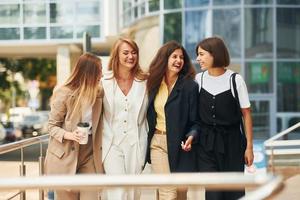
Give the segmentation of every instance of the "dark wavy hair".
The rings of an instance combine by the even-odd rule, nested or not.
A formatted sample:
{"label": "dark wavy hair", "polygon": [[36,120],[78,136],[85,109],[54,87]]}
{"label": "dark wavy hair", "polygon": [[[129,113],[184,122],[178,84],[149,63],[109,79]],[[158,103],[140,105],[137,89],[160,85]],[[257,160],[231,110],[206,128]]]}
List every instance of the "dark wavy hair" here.
{"label": "dark wavy hair", "polygon": [[169,57],[175,50],[180,49],[182,50],[184,59],[184,64],[182,69],[179,73],[179,76],[183,76],[185,78],[190,78],[194,79],[196,72],[196,71],[186,51],[182,45],[175,41],[170,41],[166,43],[158,50],[158,51],[156,55],[152,61],[149,67],[149,72],[150,74],[147,81],[147,86],[148,92],[150,92],[156,89],[160,86],[162,80],[166,73],[168,66],[168,61]]}

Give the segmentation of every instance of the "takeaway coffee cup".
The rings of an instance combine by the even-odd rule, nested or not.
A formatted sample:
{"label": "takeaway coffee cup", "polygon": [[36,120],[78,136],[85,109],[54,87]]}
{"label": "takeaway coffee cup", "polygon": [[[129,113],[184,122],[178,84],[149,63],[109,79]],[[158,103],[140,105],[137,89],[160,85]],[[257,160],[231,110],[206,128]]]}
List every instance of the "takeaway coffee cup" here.
{"label": "takeaway coffee cup", "polygon": [[88,136],[90,128],[90,127],[89,123],[85,122],[81,122],[77,124],[77,129],[80,133],[81,134],[81,138],[79,142],[79,144],[87,144],[88,142]]}

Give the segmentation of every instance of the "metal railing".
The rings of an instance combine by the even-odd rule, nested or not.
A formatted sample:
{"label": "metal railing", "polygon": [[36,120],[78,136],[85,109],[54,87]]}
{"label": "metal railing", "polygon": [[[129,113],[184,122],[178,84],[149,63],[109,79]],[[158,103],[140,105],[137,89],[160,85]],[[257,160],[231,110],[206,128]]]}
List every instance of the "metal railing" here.
{"label": "metal railing", "polygon": [[[298,122],[298,123],[283,131],[277,134],[264,142],[266,153],[269,157],[269,160],[268,164],[273,172],[276,170],[274,168],[275,164],[274,157],[279,155],[283,156],[288,155],[300,155],[300,140],[284,140],[285,136],[290,133],[296,129],[300,127],[300,122]],[[289,163],[293,162],[294,163],[299,163],[300,165],[300,159],[289,159]],[[286,164],[288,162],[284,161],[282,161]],[[284,138],[283,139],[279,139],[282,138]]]}
{"label": "metal railing", "polygon": [[166,186],[172,186],[180,188],[204,188],[207,190],[242,190],[246,188],[255,188],[260,187],[242,199],[248,199],[252,200],[264,199],[272,195],[277,190],[281,188],[282,184],[282,178],[278,176],[268,175],[246,176],[242,173],[177,173],[172,174],[152,174],[130,175],[84,175],[62,176],[50,176],[30,177],[0,178],[0,190],[6,190],[19,189],[23,190],[32,189],[36,189],[43,190],[48,189],[57,190],[61,189],[66,190],[96,190],[115,187],[130,188],[151,188],[155,189]]}
{"label": "metal railing", "polygon": [[[43,190],[48,189],[78,189],[78,190],[107,188],[114,187],[123,187],[156,188],[164,186],[170,186],[196,188],[204,188],[207,190],[240,190],[246,188],[259,188],[253,192],[247,193],[246,199],[265,199],[271,195],[283,185],[282,178],[277,176],[269,175],[246,176],[242,173],[198,173],[176,174],[161,175],[155,174],[129,175],[116,176],[100,175],[85,175],[63,176],[52,176],[26,177],[26,168],[24,162],[24,148],[35,144],[40,144],[39,171],[41,176],[43,173],[43,163],[44,159],[42,150],[43,142],[47,141],[50,135],[45,135],[36,137],[0,146],[0,154],[2,154],[17,150],[21,151],[20,177],[12,178],[0,178],[0,190],[11,190],[16,189],[21,191],[13,196],[20,194],[21,200],[25,199],[25,191],[29,189],[39,189],[39,199],[44,200]],[[292,127],[271,138],[264,143],[267,148],[273,148],[284,145],[287,141],[284,141],[280,144],[275,140],[299,127],[300,122]],[[295,141],[291,141],[288,145],[295,144]]]}
{"label": "metal railing", "polygon": [[[20,172],[20,176],[25,178],[26,174],[26,166],[24,162],[24,148],[37,144],[39,144],[39,151],[40,149],[38,163],[39,161],[39,175],[42,175],[44,171],[43,162],[44,164],[43,147],[43,142],[47,142],[49,137],[49,135],[42,135],[44,136],[40,136],[22,140],[15,142],[7,144],[0,145],[0,154],[3,154],[18,150],[20,150],[20,167],[19,165]],[[25,200],[26,198],[26,192],[20,188],[17,190],[21,190],[8,199],[10,199],[18,195],[20,195],[20,200]],[[43,200],[44,197],[43,190],[40,190],[39,193],[40,200]]]}

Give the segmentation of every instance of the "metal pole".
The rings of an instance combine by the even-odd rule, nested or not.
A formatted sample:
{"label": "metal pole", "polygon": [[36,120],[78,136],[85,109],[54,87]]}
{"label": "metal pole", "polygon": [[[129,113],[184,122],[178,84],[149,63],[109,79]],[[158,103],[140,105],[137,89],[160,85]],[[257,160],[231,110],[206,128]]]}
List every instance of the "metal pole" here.
{"label": "metal pole", "polygon": [[[44,173],[44,160],[42,148],[43,148],[42,141],[40,141],[40,149],[39,164],[39,174],[41,177]],[[39,190],[39,200],[44,200],[44,192],[43,190]]]}
{"label": "metal pole", "polygon": [[[20,176],[26,176],[26,167],[24,163],[24,153],[23,148],[19,149],[21,150],[21,159],[20,172]],[[20,191],[20,200],[26,200],[26,191],[24,190],[25,191]]]}
{"label": "metal pole", "polygon": [[274,164],[274,149],[275,148],[271,147],[271,160],[270,158],[271,162],[271,170],[273,174],[275,173]]}

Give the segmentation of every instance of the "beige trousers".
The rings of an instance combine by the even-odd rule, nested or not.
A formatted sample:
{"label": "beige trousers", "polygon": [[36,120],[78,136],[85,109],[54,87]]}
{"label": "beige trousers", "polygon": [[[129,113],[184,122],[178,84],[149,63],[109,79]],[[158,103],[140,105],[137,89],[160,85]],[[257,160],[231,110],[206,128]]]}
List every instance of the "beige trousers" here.
{"label": "beige trousers", "polygon": [[[80,145],[80,147],[78,157],[77,171],[76,174],[83,174],[96,173],[96,170],[94,165],[93,154],[92,136],[89,136],[89,139],[88,144],[84,145]],[[97,200],[99,199],[99,195],[97,191],[92,191],[86,190],[80,191],[67,190],[63,191],[55,191],[55,200]]]}
{"label": "beige trousers", "polygon": [[[167,143],[166,135],[164,134],[154,134],[154,135],[151,142],[150,148],[151,154],[150,152],[151,158],[151,163],[152,171],[155,173],[159,173],[163,174],[163,173],[167,174],[170,173],[169,162],[168,158]],[[178,191],[177,192],[176,187],[163,187],[158,190],[158,199],[161,200],[171,200],[186,199],[186,191]]]}

